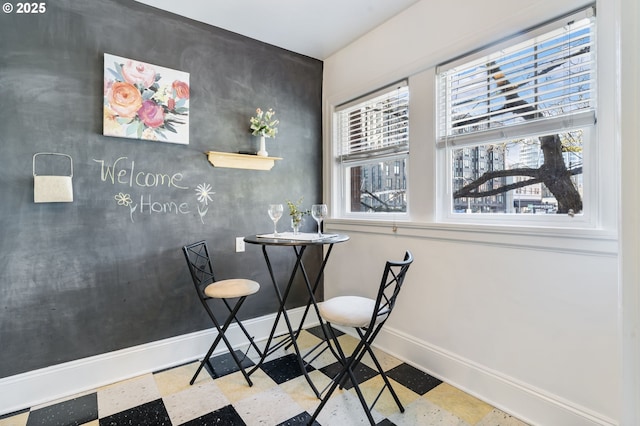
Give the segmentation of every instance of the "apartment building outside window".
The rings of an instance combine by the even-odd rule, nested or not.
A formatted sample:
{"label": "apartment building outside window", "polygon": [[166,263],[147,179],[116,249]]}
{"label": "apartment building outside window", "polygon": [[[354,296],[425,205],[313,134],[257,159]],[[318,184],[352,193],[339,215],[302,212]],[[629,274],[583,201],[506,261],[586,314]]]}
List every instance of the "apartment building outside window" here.
{"label": "apartment building outside window", "polygon": [[339,169],[341,214],[359,216],[371,214],[380,216],[407,212],[407,194],[406,190],[407,160],[409,153],[409,94],[407,83],[403,81],[337,107],[334,117],[334,138],[337,154],[335,161]]}

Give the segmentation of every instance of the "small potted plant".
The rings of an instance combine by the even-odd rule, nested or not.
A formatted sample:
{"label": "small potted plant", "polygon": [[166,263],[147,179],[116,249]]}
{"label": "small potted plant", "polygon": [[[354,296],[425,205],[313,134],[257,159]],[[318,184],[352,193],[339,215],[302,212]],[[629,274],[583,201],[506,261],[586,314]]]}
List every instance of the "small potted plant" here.
{"label": "small potted plant", "polygon": [[265,112],[258,108],[256,110],[256,116],[250,118],[250,132],[255,136],[260,136],[260,148],[256,155],[263,156],[269,156],[266,150],[265,137],[274,138],[278,131],[276,126],[279,124],[279,120],[273,118],[275,111],[270,108]]}
{"label": "small potted plant", "polygon": [[287,204],[289,209],[289,213],[291,217],[291,224],[294,234],[299,234],[299,229],[303,221],[303,217],[310,214],[309,210],[304,210],[300,207],[303,200],[302,196],[297,202],[293,202],[287,199]]}

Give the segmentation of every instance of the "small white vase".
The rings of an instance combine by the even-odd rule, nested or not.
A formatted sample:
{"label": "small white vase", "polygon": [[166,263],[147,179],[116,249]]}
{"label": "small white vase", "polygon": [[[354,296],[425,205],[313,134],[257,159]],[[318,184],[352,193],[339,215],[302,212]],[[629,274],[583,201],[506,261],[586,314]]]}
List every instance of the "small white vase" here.
{"label": "small white vase", "polygon": [[260,145],[259,150],[257,153],[258,156],[268,157],[268,153],[266,150],[265,136],[261,134],[260,139]]}

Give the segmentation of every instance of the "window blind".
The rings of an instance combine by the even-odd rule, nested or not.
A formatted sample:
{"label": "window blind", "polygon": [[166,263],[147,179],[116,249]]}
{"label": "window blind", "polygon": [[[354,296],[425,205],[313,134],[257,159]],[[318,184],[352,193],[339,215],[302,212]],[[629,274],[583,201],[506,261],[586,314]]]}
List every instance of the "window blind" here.
{"label": "window blind", "polygon": [[347,162],[408,152],[409,146],[408,118],[409,102],[409,93],[407,83],[403,81],[364,97],[360,98],[338,107],[336,111],[336,139],[338,143],[338,161]]}
{"label": "window blind", "polygon": [[457,60],[455,65],[439,66],[439,142],[453,143],[471,138],[476,142],[516,137],[561,127],[581,126],[595,123],[595,40],[593,10],[589,9],[580,13],[556,22],[535,35],[530,34],[528,39],[500,49],[488,49],[478,54]]}

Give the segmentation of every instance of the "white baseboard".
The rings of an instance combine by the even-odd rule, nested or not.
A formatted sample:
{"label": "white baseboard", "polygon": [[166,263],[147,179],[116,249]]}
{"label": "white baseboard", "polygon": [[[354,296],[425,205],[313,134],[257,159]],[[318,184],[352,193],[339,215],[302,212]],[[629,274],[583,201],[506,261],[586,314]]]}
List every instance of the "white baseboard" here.
{"label": "white baseboard", "polygon": [[[573,426],[598,425],[613,426],[618,423],[614,420],[505,375],[482,366],[386,326],[376,340],[376,345],[386,352],[532,425],[554,425]],[[0,415],[17,411],[93,389],[122,380],[200,359],[208,349],[215,335],[214,330],[206,330],[104,354],[0,379]],[[276,315],[270,315],[242,322],[258,342],[266,340]],[[239,347],[245,345],[245,339],[238,327],[229,328],[227,335],[233,345]],[[304,309],[288,310],[292,323],[299,323]],[[311,313],[305,326],[317,325],[317,318]],[[285,327],[282,320],[277,333],[284,333]],[[227,349],[222,344],[217,352],[223,352]]]}
{"label": "white baseboard", "polygon": [[493,371],[483,366],[412,337],[390,327],[384,327],[376,341],[376,346],[382,350],[449,384],[474,396],[532,425],[552,425],[575,426],[600,425],[613,426],[619,424],[615,420],[520,381],[497,371]]}
{"label": "white baseboard", "polygon": [[[215,329],[210,329],[90,357],[0,379],[0,416],[63,398],[137,376],[190,362],[202,358],[211,344],[216,334]],[[242,321],[257,343],[265,341],[272,327],[275,314]],[[226,334],[234,348],[246,346],[246,339],[237,325],[233,324]],[[287,310],[292,324],[299,324],[304,308]],[[310,312],[304,326],[312,326],[318,323],[314,312]],[[282,320],[278,323],[278,334],[285,333],[286,327]],[[227,351],[225,346],[222,342],[216,350],[216,354]]]}

